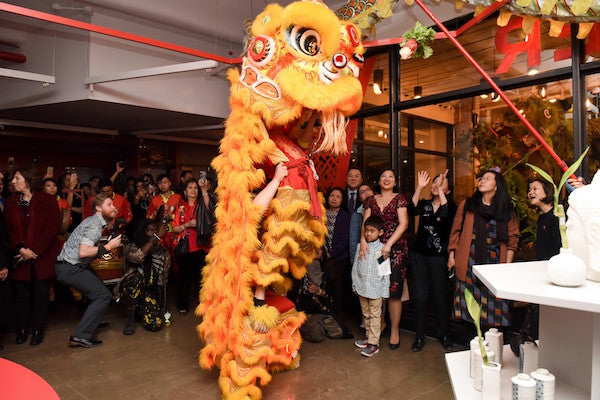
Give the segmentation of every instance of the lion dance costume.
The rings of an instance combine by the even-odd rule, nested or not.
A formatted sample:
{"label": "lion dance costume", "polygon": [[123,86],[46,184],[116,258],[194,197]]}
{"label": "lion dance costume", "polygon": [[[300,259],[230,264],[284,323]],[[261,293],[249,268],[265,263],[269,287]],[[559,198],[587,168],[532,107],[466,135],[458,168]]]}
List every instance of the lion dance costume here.
{"label": "lion dance costume", "polygon": [[[220,146],[220,155],[212,162],[218,176],[217,227],[205,269],[197,314],[203,318],[198,330],[205,344],[199,362],[206,369],[216,365],[220,368],[219,386],[225,399],[260,399],[262,394],[258,385],[266,385],[271,379],[270,371],[298,368],[300,339],[299,328],[306,318],[283,296],[291,286],[291,277],[299,279],[306,273],[305,265],[312,261],[316,249],[322,245],[326,228],[322,196],[317,193],[317,176],[309,156],[311,152],[325,151],[337,154],[346,152],[345,118],[357,111],[362,103],[362,88],[357,76],[364,61],[359,29],[351,23],[341,21],[320,0],[294,2],[285,8],[271,4],[252,22],[250,42],[240,71],[233,69],[228,72],[231,88],[230,100],[231,110]],[[285,163],[289,175],[280,183],[275,196],[266,211],[253,203],[254,193],[260,191],[278,163]],[[317,139],[305,144],[300,136],[301,126],[315,111],[320,113],[321,129]],[[254,289],[259,286],[267,288],[266,305],[254,305]]]}

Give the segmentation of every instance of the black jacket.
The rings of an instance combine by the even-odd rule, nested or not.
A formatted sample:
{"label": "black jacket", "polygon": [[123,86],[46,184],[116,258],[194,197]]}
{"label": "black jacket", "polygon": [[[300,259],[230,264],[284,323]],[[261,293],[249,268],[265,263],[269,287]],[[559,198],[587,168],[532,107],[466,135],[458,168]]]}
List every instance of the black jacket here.
{"label": "black jacket", "polygon": [[5,225],[4,221],[4,217],[2,212],[0,209],[0,269],[9,268],[11,267],[10,263],[8,238],[8,234]]}

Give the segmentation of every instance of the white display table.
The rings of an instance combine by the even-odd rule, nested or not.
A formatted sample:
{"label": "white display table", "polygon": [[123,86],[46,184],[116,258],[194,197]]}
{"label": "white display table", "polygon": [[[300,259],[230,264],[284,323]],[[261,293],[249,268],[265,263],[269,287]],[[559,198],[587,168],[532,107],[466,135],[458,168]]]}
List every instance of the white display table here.
{"label": "white display table", "polygon": [[[561,287],[551,284],[546,272],[546,261],[474,266],[474,273],[490,290],[497,298],[540,304],[539,344],[540,348],[539,366],[547,369],[557,377],[557,399],[573,399],[558,395],[570,385],[583,391],[583,398],[600,400],[600,283],[586,280],[583,286],[572,288]],[[453,359],[450,353],[447,358],[450,369],[449,359]],[[468,378],[468,351],[466,373]]]}
{"label": "white display table", "polygon": [[[470,361],[469,351],[451,352],[445,355],[446,362],[455,398],[461,400],[481,400],[481,392],[477,391],[473,388],[473,380],[469,377]],[[518,373],[519,367],[519,359],[512,352],[509,345],[505,345],[503,351],[503,359],[504,363],[501,370],[501,380],[502,384],[501,393],[501,399],[511,399],[512,391],[512,387],[510,379]],[[564,382],[559,381],[557,385],[555,399],[557,400],[566,399],[570,400],[589,399],[589,393]]]}

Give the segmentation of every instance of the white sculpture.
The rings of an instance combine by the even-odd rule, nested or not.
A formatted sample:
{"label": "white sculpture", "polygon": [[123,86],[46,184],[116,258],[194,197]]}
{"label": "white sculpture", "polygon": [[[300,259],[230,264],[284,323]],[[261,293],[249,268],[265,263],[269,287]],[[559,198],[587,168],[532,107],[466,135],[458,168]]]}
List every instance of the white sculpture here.
{"label": "white sculpture", "polygon": [[569,247],[573,250],[573,253],[584,261],[587,267],[586,279],[600,282],[600,171],[597,171],[590,185],[587,185],[573,191],[569,197],[569,207],[567,213],[568,218],[566,224]]}

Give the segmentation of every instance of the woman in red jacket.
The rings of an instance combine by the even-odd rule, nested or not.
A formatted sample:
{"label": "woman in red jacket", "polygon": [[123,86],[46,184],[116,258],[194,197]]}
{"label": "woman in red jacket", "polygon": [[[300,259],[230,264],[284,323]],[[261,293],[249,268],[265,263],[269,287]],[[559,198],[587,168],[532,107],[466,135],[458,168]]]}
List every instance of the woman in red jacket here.
{"label": "woman in red jacket", "polygon": [[12,182],[16,192],[5,202],[5,221],[9,236],[11,250],[17,255],[18,265],[9,273],[14,285],[15,306],[18,326],[16,344],[23,344],[27,339],[29,325],[33,330],[30,344],[34,346],[40,344],[43,340],[44,330],[49,299],[49,283],[54,274],[54,268],[57,256],[60,249],[57,237],[61,221],[56,198],[41,191],[39,180],[33,170],[21,169],[15,172]]}

